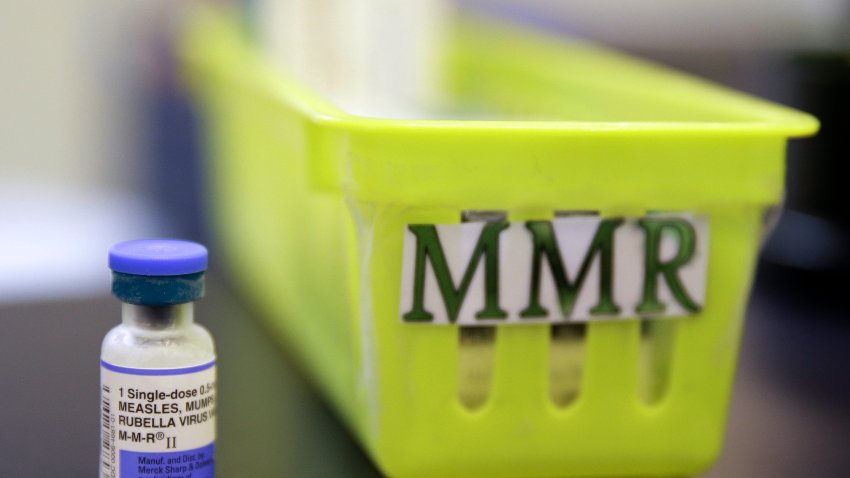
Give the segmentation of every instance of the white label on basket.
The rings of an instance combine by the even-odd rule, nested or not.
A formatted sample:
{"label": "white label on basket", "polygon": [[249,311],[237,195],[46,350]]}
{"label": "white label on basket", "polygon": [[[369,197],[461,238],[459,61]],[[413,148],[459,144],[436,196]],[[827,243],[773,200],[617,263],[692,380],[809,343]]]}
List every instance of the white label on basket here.
{"label": "white label on basket", "polygon": [[708,217],[685,214],[655,214],[640,218],[601,218],[597,216],[573,216],[547,220],[516,222],[473,222],[458,224],[410,224],[405,227],[400,306],[401,321],[412,323],[479,325],[588,321],[630,318],[681,317],[699,314],[705,302],[709,233]]}

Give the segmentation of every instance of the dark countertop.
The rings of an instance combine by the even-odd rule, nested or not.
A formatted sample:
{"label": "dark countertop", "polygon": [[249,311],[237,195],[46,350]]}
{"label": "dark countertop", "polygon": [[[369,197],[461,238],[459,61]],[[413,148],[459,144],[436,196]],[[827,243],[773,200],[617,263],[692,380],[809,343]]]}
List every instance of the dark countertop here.
{"label": "dark countertop", "polygon": [[[120,322],[119,302],[105,296],[93,299],[16,305],[0,304],[0,323],[5,327],[0,335],[0,457],[3,463],[0,477],[90,477],[96,475],[99,440],[99,344],[107,330]],[[217,476],[222,477],[373,477],[379,474],[349,433],[293,363],[292,357],[267,335],[249,308],[222,281],[209,280],[207,298],[198,303],[196,319],[208,327],[216,338],[219,358],[218,437],[216,446]],[[778,342],[767,331],[775,325],[763,317],[775,304],[757,294],[751,305],[723,458],[705,478],[736,477],[850,477],[850,454],[845,453],[850,440],[850,410],[843,400],[832,401],[795,382],[785,380],[765,358]],[[799,347],[788,347],[789,353],[806,353]]]}

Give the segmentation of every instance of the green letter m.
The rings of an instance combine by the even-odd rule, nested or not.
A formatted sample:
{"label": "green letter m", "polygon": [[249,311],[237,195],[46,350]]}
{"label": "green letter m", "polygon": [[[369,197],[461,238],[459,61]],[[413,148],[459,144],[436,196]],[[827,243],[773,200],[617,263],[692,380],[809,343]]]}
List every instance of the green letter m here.
{"label": "green letter m", "polygon": [[526,227],[532,235],[533,243],[533,250],[529,305],[519,315],[524,318],[543,318],[550,314],[548,310],[540,304],[540,289],[543,257],[547,259],[556,285],[561,311],[564,317],[569,319],[576,300],[592,264],[594,256],[598,254],[600,258],[599,293],[599,303],[589,311],[592,315],[617,314],[620,310],[613,298],[613,266],[614,232],[623,223],[623,219],[606,219],[601,221],[591,244],[573,281],[569,280],[556,239],[554,229],[550,221],[527,221]]}
{"label": "green letter m", "polygon": [[499,237],[501,232],[509,226],[504,222],[488,222],[483,228],[459,285],[454,285],[446,258],[434,225],[408,225],[409,230],[416,236],[416,249],[413,291],[413,302],[411,310],[403,315],[403,320],[413,322],[427,322],[433,320],[433,314],[426,310],[424,306],[426,259],[430,260],[438,286],[444,302],[449,320],[455,322],[481,259],[485,258],[484,268],[485,280],[485,307],[476,314],[477,319],[501,319],[507,317],[507,313],[499,307]]}

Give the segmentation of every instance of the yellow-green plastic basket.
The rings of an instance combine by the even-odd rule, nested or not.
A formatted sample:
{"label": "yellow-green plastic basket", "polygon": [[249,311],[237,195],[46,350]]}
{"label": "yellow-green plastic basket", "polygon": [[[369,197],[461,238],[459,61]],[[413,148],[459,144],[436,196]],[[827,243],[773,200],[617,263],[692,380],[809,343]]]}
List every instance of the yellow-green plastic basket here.
{"label": "yellow-green plastic basket", "polygon": [[[785,149],[788,137],[810,135],[818,128],[815,118],[591,46],[467,20],[455,28],[445,54],[446,94],[465,110],[521,120],[403,120],[368,118],[347,114],[270,64],[225,15],[199,13],[186,32],[183,57],[203,113],[211,159],[211,206],[231,272],[262,310],[271,328],[302,356],[305,366],[385,474],[396,476],[680,476],[698,473],[712,464],[721,450],[745,307],[767,208],[778,205],[783,198]],[[471,410],[458,400],[459,327],[402,324],[399,308],[402,243],[406,225],[414,223],[457,224],[465,210],[499,210],[516,220],[552,218],[554,211],[592,210],[604,215],[642,216],[648,211],[686,211],[709,216],[711,227],[706,303],[696,317],[668,321],[647,351],[647,329],[638,319],[588,323],[581,348],[581,382],[577,399],[562,407],[549,398],[551,325],[498,326],[492,353],[492,378],[484,405]],[[646,360],[665,371],[663,394],[648,402],[639,392],[646,377],[640,368]]]}

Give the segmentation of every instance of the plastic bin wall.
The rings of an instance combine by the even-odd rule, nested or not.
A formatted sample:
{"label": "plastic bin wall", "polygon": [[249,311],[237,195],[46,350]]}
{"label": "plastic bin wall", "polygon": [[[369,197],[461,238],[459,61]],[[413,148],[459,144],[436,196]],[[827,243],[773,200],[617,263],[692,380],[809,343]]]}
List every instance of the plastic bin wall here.
{"label": "plastic bin wall", "polygon": [[[721,449],[745,306],[767,208],[781,203],[786,138],[813,133],[818,123],[809,116],[743,96],[606,51],[469,21],[461,25],[447,56],[448,91],[466,107],[536,120],[402,120],[362,118],[346,114],[274,68],[240,38],[232,24],[215,15],[201,15],[188,31],[185,53],[189,73],[205,114],[211,158],[211,204],[230,269],[246,294],[260,307],[270,327],[301,356],[306,367],[385,473],[394,476],[670,476],[695,474],[712,464]],[[504,210],[510,220],[548,219],[557,211],[596,211],[603,216],[643,216],[649,211],[685,211],[709,216],[711,231],[706,305],[700,314],[652,329],[635,320],[594,322],[585,326],[580,391],[575,400],[561,407],[550,398],[551,325],[496,327],[492,356],[492,378],[484,405],[470,410],[458,400],[460,327],[407,324],[400,320],[399,302],[403,233],[409,223],[458,223],[466,210]],[[640,394],[646,360],[664,374],[663,392],[652,401]]]}

